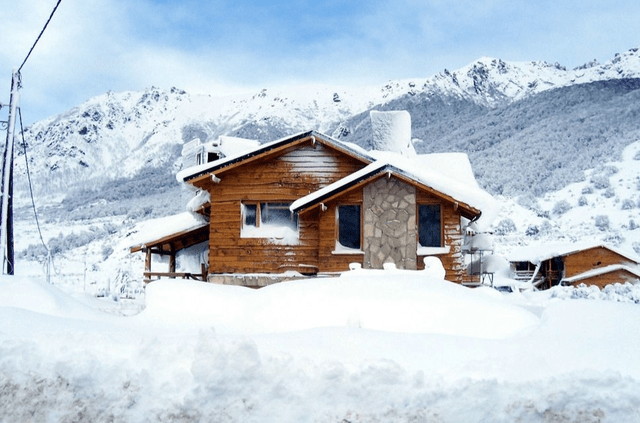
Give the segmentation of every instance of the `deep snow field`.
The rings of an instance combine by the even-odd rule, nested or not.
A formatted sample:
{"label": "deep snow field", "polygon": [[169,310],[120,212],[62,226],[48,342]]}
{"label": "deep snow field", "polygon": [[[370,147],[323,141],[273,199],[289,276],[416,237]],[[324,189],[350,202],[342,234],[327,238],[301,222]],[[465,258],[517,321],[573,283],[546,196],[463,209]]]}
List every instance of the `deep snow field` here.
{"label": "deep snow field", "polygon": [[587,289],[557,288],[542,292],[502,293],[487,287],[470,289],[435,278],[427,272],[354,270],[335,278],[280,283],[259,290],[178,280],[153,281],[146,289],[140,314],[122,316],[123,303],[78,293],[68,294],[36,277],[1,277],[0,288],[0,421],[8,422],[298,422],[640,422],[640,286],[617,286],[602,292]]}

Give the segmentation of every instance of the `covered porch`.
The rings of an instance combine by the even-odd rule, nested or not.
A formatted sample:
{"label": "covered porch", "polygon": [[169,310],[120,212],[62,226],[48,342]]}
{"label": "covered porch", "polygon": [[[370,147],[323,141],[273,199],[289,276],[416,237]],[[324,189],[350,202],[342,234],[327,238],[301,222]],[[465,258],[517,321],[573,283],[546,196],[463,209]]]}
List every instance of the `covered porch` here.
{"label": "covered porch", "polygon": [[[141,252],[145,253],[145,265],[143,275],[145,284],[161,278],[177,278],[207,281],[208,267],[205,263],[201,263],[200,273],[186,272],[176,272],[176,252],[209,240],[209,227],[206,223],[197,227],[185,230],[161,237],[161,238],[130,247],[130,253]],[[168,270],[164,272],[152,271],[152,255],[169,256]]]}

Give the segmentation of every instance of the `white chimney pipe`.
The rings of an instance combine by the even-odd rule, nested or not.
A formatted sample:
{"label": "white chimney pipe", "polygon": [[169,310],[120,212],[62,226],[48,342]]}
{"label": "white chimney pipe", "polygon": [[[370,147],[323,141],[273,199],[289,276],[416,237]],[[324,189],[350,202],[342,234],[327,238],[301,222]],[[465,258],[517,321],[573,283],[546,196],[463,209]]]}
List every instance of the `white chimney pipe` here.
{"label": "white chimney pipe", "polygon": [[416,153],[411,140],[411,119],[410,114],[406,111],[388,111],[384,112],[376,111],[371,111],[370,115],[372,127],[373,145],[374,150],[395,152],[407,156],[414,156]]}

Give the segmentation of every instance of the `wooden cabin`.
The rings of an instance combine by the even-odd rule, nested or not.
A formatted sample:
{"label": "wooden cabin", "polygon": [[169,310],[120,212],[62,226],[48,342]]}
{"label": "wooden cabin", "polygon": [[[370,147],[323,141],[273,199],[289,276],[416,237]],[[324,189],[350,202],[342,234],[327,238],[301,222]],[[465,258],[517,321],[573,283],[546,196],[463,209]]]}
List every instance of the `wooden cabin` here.
{"label": "wooden cabin", "polygon": [[511,254],[510,261],[516,279],[523,281],[532,281],[534,285],[540,289],[546,289],[558,285],[577,285],[583,283],[587,285],[594,285],[601,288],[612,283],[623,283],[627,282],[636,283],[640,280],[640,271],[638,260],[635,256],[606,245],[589,243],[589,244],[552,245],[540,247],[519,249]]}
{"label": "wooden cabin", "polygon": [[469,279],[461,250],[463,243],[463,221],[474,221],[480,217],[482,205],[493,199],[476,185],[466,154],[419,155],[409,158],[389,153],[367,152],[356,146],[343,143],[313,130],[262,145],[248,152],[186,169],[177,174],[179,179],[208,194],[197,210],[208,219],[208,238],[209,242],[207,272],[209,281],[254,286],[263,286],[295,275],[318,276],[349,270],[350,263],[358,263],[364,268],[381,269],[384,263],[393,262],[400,269],[423,269],[425,256],[436,256],[443,262],[448,280],[463,283]]}

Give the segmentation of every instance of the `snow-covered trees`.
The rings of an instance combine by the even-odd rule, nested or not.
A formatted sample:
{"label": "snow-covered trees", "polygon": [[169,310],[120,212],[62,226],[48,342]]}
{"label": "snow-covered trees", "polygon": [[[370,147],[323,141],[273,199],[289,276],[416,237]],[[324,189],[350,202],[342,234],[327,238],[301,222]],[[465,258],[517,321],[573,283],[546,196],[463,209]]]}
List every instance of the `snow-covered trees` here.
{"label": "snow-covered trees", "polygon": [[605,231],[609,229],[610,222],[609,221],[609,217],[606,215],[599,215],[595,216],[595,226],[601,231]]}
{"label": "snow-covered trees", "polygon": [[568,201],[566,200],[560,200],[555,204],[553,208],[552,213],[557,215],[561,215],[563,214],[572,208]]}

